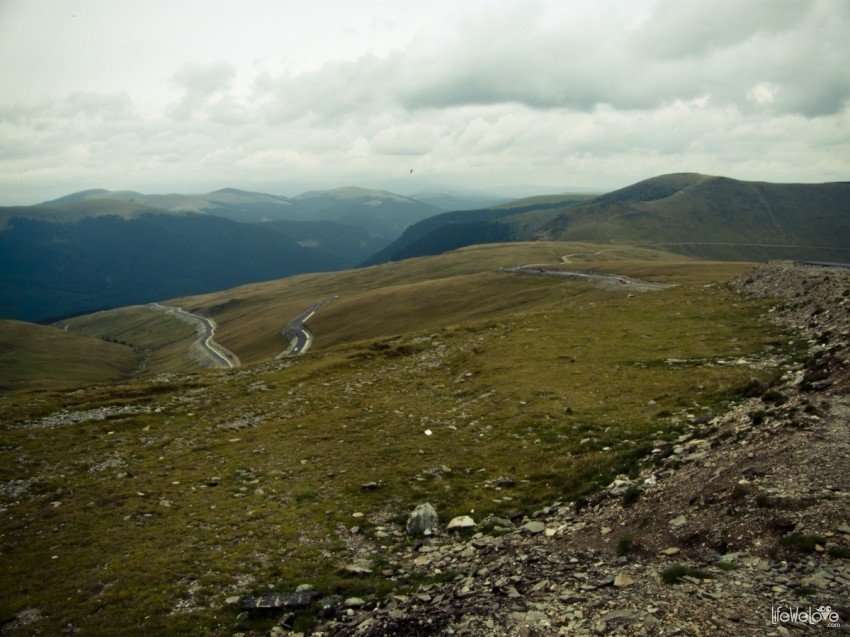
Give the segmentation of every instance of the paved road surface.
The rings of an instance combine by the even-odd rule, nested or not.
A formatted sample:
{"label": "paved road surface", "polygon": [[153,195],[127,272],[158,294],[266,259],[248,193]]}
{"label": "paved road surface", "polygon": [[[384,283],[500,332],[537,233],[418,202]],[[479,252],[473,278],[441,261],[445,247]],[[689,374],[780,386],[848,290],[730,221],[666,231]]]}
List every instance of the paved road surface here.
{"label": "paved road surface", "polygon": [[592,281],[601,284],[605,287],[613,289],[620,288],[641,291],[650,291],[664,289],[671,286],[671,284],[656,283],[644,281],[626,276],[589,271],[571,271],[550,269],[541,265],[523,265],[511,268],[501,267],[497,271],[524,275]]}
{"label": "paved road surface", "polygon": [[158,303],[151,303],[150,307],[170,313],[190,323],[202,326],[203,330],[197,342],[201,351],[216,367],[225,368],[231,368],[239,366],[240,362],[237,356],[213,340],[216,324],[212,319],[188,312],[178,307],[162,305]]}
{"label": "paved road surface", "polygon": [[306,327],[305,322],[313,316],[317,310],[332,300],[338,298],[338,295],[333,297],[319,301],[313,304],[303,313],[294,319],[284,327],[281,333],[284,338],[290,342],[290,346],[276,358],[300,356],[307,352],[311,346],[313,338],[311,333]]}

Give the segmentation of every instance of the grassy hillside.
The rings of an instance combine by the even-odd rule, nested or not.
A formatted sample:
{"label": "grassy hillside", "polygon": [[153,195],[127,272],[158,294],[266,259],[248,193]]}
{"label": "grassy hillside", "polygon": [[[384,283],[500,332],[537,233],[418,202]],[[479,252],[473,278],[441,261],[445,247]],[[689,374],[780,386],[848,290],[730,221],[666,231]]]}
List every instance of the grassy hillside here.
{"label": "grassy hillside", "polygon": [[432,216],[408,227],[400,237],[365,261],[363,265],[374,265],[419,256],[437,254],[469,245],[511,241],[525,234],[516,232],[514,218],[525,213],[537,213],[536,219],[547,222],[561,209],[587,201],[588,196],[567,194],[528,198],[483,209],[455,211]]}
{"label": "grassy hillside", "polygon": [[61,321],[57,325],[61,328],[66,328],[71,332],[95,337],[129,345],[139,351],[142,357],[140,374],[148,375],[162,372],[185,371],[197,370],[198,365],[192,354],[191,349],[197,338],[195,327],[179,320],[161,311],[144,306],[131,306],[77,317]]}
{"label": "grassy hillside", "polygon": [[[170,303],[213,315],[219,326],[217,340],[237,354],[244,363],[266,360],[281,352],[285,344],[279,332],[288,322],[316,301],[337,296],[341,297],[321,309],[309,324],[316,334],[315,348],[365,335],[386,335],[412,329],[422,329],[444,325],[459,317],[483,316],[497,308],[516,309],[536,304],[547,298],[556,287],[549,281],[524,280],[521,284],[506,275],[489,275],[498,268],[533,262],[556,263],[567,253],[595,251],[604,246],[542,242],[529,242],[469,247],[438,256],[417,258],[379,266],[335,273],[302,275],[281,280],[248,285],[212,294],[174,299]],[[659,258],[664,254],[648,249],[632,248],[618,254],[619,258]],[[329,331],[324,316],[332,316],[334,324]]]}
{"label": "grassy hillside", "polygon": [[[788,337],[757,318],[765,306],[710,283],[746,266],[671,260],[658,251],[537,243],[469,248],[449,254],[343,273],[301,276],[191,299],[214,314],[235,341],[252,344],[250,332],[265,325],[240,326],[238,318],[281,323],[280,310],[308,299],[343,294],[316,315],[317,344],[323,333],[329,341],[306,357],[219,372],[44,395],[38,404],[16,393],[0,403],[0,477],[2,505],[15,513],[0,519],[6,579],[0,622],[29,607],[41,612],[27,630],[56,635],[69,624],[85,634],[209,634],[267,630],[278,617],[246,616],[224,600],[230,595],[289,591],[306,582],[326,595],[377,597],[392,589],[412,593],[432,578],[454,578],[452,571],[415,579],[394,554],[409,543],[402,530],[407,511],[424,500],[435,504],[443,522],[466,513],[490,530],[496,518],[573,498],[629,470],[661,440],[673,440],[687,431],[689,419],[708,418],[744,391],[752,377],[769,381],[771,371],[747,362],[761,353],[783,356]],[[622,267],[679,281],[681,286],[635,296],[582,283],[491,272],[500,265],[560,261],[565,255],[577,267]],[[63,426],[47,416],[60,407],[74,412],[116,404],[127,408],[111,418]],[[357,576],[343,569],[357,559],[370,560],[373,572]],[[307,616],[297,629],[309,629]]]}
{"label": "grassy hillside", "polygon": [[[564,299],[564,281],[548,278],[520,277],[496,271],[500,268],[526,264],[547,264],[547,267],[596,270],[673,283],[707,283],[742,272],[747,264],[694,261],[653,249],[592,244],[545,242],[529,242],[471,246],[449,253],[349,271],[302,275],[242,286],[214,293],[173,299],[166,302],[214,318],[217,324],[216,340],[235,353],[247,364],[270,360],[282,352],[287,344],[280,332],[286,324],[318,300],[333,299],[311,318],[308,325],[314,334],[313,351],[366,339],[388,338],[415,330],[437,329],[463,321],[538,308]],[[162,321],[166,318],[144,307],[131,307],[89,315],[61,322],[85,333],[119,339],[147,348],[172,347],[172,335],[159,324],[148,325],[149,320]],[[184,356],[191,339],[172,350],[178,358],[155,358],[149,371],[191,370],[191,361]]]}
{"label": "grassy hillside", "polygon": [[125,219],[132,219],[144,214],[163,214],[163,211],[146,204],[110,199],[101,198],[89,199],[84,197],[78,198],[72,196],[66,199],[58,200],[54,203],[37,206],[22,206],[0,207],[0,230],[5,229],[13,218],[35,220],[54,223],[68,223],[77,222],[84,219],[109,216]]}
{"label": "grassy hillside", "polygon": [[[464,244],[468,245],[494,240],[542,240],[580,241],[653,246],[691,256],[721,260],[761,260],[784,258],[847,262],[850,256],[850,182],[815,184],[779,184],[743,181],[693,173],[658,176],[597,197],[562,195],[530,198],[487,209],[438,215],[412,226],[400,238],[366,261],[371,264],[437,252]],[[492,224],[505,227],[496,230]]]}
{"label": "grassy hillside", "polygon": [[39,389],[93,384],[131,375],[138,367],[140,358],[131,347],[106,341],[98,338],[56,328],[18,321],[0,320],[0,390],[8,390],[16,388]]}
{"label": "grassy hillside", "polygon": [[540,238],[654,245],[706,258],[755,259],[785,257],[846,261],[850,255],[850,183],[806,184],[777,184],[739,181],[721,177],[684,174],[658,177],[600,197],[590,203],[563,211],[553,220],[539,227],[536,233]]}

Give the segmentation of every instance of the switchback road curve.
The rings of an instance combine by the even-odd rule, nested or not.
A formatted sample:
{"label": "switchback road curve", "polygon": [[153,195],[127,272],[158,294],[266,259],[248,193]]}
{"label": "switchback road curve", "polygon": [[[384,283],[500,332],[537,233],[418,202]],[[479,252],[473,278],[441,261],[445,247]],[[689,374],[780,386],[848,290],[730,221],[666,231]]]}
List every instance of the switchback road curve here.
{"label": "switchback road curve", "polygon": [[212,319],[188,312],[179,307],[167,306],[157,303],[150,303],[149,307],[166,312],[183,321],[200,326],[199,337],[196,342],[202,355],[211,362],[213,367],[224,368],[234,368],[241,364],[238,357],[232,352],[213,340],[215,332],[216,324]]}

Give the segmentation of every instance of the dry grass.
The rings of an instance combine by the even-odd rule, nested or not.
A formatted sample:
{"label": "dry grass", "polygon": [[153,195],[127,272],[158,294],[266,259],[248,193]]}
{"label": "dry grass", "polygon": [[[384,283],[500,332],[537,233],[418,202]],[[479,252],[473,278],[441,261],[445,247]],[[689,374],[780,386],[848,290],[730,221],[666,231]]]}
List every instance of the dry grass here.
{"label": "dry grass", "polygon": [[132,348],[107,342],[102,339],[65,331],[51,327],[16,321],[0,320],[0,389],[26,388],[35,389],[80,385],[102,382],[131,374],[137,368],[138,358]]}
{"label": "dry grass", "polygon": [[130,306],[78,317],[61,322],[61,326],[66,326],[74,332],[112,339],[119,342],[131,344],[143,352],[145,365],[144,373],[150,374],[168,371],[191,371],[197,368],[197,364],[187,351],[197,338],[194,326],[183,322],[161,311],[152,309],[146,306]]}

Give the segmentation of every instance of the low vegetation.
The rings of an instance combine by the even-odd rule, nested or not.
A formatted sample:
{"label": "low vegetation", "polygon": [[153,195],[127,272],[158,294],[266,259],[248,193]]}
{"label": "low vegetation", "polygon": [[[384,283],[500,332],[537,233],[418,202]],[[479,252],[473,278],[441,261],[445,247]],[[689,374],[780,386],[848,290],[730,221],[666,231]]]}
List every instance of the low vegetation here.
{"label": "low vegetation", "polygon": [[131,375],[139,367],[139,353],[127,346],[105,341],[100,338],[88,336],[51,327],[22,322],[0,320],[0,391],[18,388],[41,389],[59,386],[75,386],[107,381]]}
{"label": "low vegetation", "polygon": [[687,578],[693,578],[699,580],[715,578],[711,573],[705,572],[683,564],[675,564],[661,572],[662,581],[667,584],[675,584],[682,583]]}
{"label": "low vegetation", "polygon": [[[511,253],[476,248],[422,262],[446,277],[441,295],[433,280],[410,281],[411,264],[299,279],[308,291],[299,293],[293,282],[271,283],[186,301],[206,308],[245,298],[220,310],[222,333],[230,325],[230,343],[250,341],[237,319],[288,289],[275,309],[340,292],[355,278],[367,289],[371,278],[376,293],[338,302],[337,319],[368,309],[371,317],[388,317],[381,336],[352,321],[348,334],[332,332],[330,323],[311,322],[319,347],[306,358],[270,362],[229,371],[166,377],[116,386],[44,393],[40,399],[9,392],[0,403],[0,475],[6,587],[0,621],[29,606],[41,609],[44,618],[35,627],[54,635],[70,624],[92,634],[168,634],[210,633],[240,626],[237,608],[223,604],[227,595],[293,589],[309,582],[326,594],[375,595],[420,584],[392,561],[376,564],[372,574],[357,576],[340,570],[365,547],[396,547],[408,541],[401,532],[406,513],[422,500],[434,503],[444,521],[461,514],[482,520],[582,496],[630,469],[657,441],[676,438],[690,414],[720,411],[752,377],[767,382],[770,373],[739,364],[722,364],[778,347],[780,334],[756,320],[765,304],[743,300],[717,283],[727,270],[683,268],[684,278],[697,282],[646,294],[599,290],[588,284],[490,273],[497,266],[530,261],[529,249],[542,258],[563,253],[566,246],[514,246]],[[91,419],[71,425],[45,417],[60,406],[72,411],[93,410]],[[391,305],[408,298],[408,329]],[[424,309],[416,297],[448,300],[443,308]],[[471,293],[483,310],[463,309],[464,293]],[[688,365],[667,365],[670,359],[695,361]],[[477,258],[481,273],[468,272]]]}

